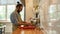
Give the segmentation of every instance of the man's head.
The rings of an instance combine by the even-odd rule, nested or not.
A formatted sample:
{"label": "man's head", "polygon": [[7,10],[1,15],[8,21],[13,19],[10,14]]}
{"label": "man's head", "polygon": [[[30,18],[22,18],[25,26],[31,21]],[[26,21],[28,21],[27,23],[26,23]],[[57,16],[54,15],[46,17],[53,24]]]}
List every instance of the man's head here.
{"label": "man's head", "polygon": [[18,12],[22,11],[23,5],[18,2],[17,1],[18,5],[17,3],[16,8]]}

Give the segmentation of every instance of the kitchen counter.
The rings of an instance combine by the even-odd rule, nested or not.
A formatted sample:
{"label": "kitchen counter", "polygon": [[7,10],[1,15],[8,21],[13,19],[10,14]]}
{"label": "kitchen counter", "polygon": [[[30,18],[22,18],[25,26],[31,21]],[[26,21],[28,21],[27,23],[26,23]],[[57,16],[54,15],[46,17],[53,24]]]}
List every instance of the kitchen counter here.
{"label": "kitchen counter", "polygon": [[42,34],[44,33],[40,30],[36,29],[21,29],[17,28],[16,30],[11,33],[14,34]]}

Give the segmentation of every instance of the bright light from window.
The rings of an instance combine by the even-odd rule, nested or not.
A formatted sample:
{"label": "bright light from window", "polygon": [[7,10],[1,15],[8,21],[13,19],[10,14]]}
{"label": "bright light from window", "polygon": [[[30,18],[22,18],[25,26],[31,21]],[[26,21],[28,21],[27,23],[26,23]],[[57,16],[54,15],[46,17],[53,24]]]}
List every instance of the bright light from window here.
{"label": "bright light from window", "polygon": [[[0,20],[6,20],[10,21],[10,14],[15,10],[16,6],[17,5],[8,5],[6,6],[5,4],[4,6],[0,6]],[[21,14],[21,17],[24,22],[24,6],[23,9],[20,14]]]}
{"label": "bright light from window", "polygon": [[15,9],[15,5],[7,5],[7,19],[9,20],[10,19],[10,15]]}
{"label": "bright light from window", "polygon": [[4,6],[0,6],[0,20],[5,20],[6,18],[5,14],[6,15],[5,11],[7,11],[5,9],[7,8]]}

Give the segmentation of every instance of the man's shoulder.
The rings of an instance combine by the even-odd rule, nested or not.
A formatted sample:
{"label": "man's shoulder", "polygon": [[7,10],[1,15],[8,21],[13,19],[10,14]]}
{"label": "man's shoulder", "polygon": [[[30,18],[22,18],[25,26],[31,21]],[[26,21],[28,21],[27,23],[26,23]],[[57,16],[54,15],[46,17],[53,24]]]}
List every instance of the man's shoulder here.
{"label": "man's shoulder", "polygon": [[13,17],[18,15],[17,14],[14,10],[14,12],[12,12],[10,16],[12,17],[13,15]]}
{"label": "man's shoulder", "polygon": [[10,14],[15,14],[17,12],[13,12]]}

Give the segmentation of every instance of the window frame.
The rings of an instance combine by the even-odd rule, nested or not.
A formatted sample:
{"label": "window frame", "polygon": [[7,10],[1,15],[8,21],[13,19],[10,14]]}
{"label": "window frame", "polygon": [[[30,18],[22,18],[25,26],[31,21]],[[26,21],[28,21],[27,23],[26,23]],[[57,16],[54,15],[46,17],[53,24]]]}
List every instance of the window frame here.
{"label": "window frame", "polygon": [[16,4],[6,4],[6,5],[4,4],[5,5],[0,5],[1,6],[5,6],[6,7],[5,16],[5,20],[0,20],[0,22],[10,22],[7,17],[7,11],[8,13],[7,9],[7,5],[15,5]]}

